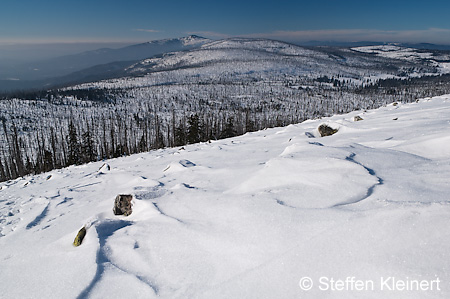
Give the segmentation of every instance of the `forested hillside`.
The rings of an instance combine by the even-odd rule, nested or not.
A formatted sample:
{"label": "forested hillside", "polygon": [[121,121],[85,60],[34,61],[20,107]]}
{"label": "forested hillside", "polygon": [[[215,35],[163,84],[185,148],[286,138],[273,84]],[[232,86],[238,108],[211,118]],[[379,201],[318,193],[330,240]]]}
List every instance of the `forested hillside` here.
{"label": "forested hillside", "polygon": [[[41,172],[74,164],[79,164],[156,149],[230,137],[271,127],[288,125],[310,119],[358,110],[376,108],[396,101],[410,102],[420,98],[450,93],[450,80],[447,74],[448,57],[442,52],[407,54],[404,49],[381,48],[371,49],[304,48],[275,41],[235,39],[209,43],[196,50],[170,53],[142,61],[125,70],[126,77],[42,91],[6,95],[0,102],[1,135],[0,180],[6,180],[27,174]],[[396,50],[398,58],[386,57],[387,52],[391,57]]]}

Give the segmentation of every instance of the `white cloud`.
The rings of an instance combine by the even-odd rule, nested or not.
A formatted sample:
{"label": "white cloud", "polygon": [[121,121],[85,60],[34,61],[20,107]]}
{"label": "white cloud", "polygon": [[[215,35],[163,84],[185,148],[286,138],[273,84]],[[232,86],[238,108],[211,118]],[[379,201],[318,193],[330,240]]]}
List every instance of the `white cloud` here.
{"label": "white cloud", "polygon": [[133,31],[145,32],[152,33],[158,33],[162,31],[151,29],[134,29]]}
{"label": "white cloud", "polygon": [[450,29],[430,28],[431,29],[419,30],[387,30],[353,29],[315,30],[293,31],[278,31],[267,33],[261,33],[246,35],[246,37],[267,38],[282,40],[295,42],[318,41],[333,41],[346,42],[367,41],[390,42],[407,42],[445,44],[450,44]]}

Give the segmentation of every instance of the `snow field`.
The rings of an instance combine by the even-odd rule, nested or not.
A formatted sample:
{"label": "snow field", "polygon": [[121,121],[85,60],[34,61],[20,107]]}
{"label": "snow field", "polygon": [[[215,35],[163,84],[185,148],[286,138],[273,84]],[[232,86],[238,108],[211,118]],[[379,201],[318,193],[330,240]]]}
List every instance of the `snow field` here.
{"label": "snow field", "polygon": [[[154,151],[106,161],[110,169],[102,161],[0,183],[0,276],[2,295],[6,298],[271,298],[445,298],[450,296],[450,233],[449,178],[450,170],[450,95],[408,104],[389,105],[377,110],[361,111],[248,134],[234,138]],[[441,279],[440,291],[382,291],[379,287],[369,291],[325,291],[318,288],[319,278],[324,276],[337,279],[349,277],[377,281],[382,277],[392,276],[401,279]],[[112,215],[113,200],[117,194],[133,194],[133,212],[129,217]],[[322,122],[340,130],[333,136],[320,138],[316,129]],[[85,224],[88,234],[80,247],[73,247],[72,242],[77,232]],[[311,277],[316,284],[309,292],[298,287],[301,277]],[[360,115],[364,121],[353,122],[354,115]]]}

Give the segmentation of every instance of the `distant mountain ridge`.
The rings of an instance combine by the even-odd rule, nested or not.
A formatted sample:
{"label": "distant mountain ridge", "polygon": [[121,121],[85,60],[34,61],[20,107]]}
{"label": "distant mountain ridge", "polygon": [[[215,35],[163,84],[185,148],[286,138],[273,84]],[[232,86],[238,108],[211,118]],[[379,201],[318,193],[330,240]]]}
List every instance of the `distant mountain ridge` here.
{"label": "distant mountain ridge", "polygon": [[310,41],[306,42],[301,42],[297,45],[306,46],[320,46],[343,47],[347,47],[345,48],[354,47],[371,46],[386,45],[390,45],[394,44],[398,46],[403,47],[418,49],[431,50],[443,50],[445,51],[450,50],[450,45],[446,45],[426,43],[394,43],[382,42],[368,41],[348,42],[326,41]]}
{"label": "distant mountain ridge", "polygon": [[120,61],[141,60],[156,55],[168,52],[187,50],[195,48],[211,41],[211,40],[195,35],[192,35],[187,37],[170,39],[158,40],[129,46],[117,49],[111,49],[105,48],[74,55],[64,56],[53,60],[68,64],[68,67],[75,68],[74,63],[77,63],[76,67],[81,69],[97,65]]}
{"label": "distant mountain ridge", "polygon": [[[159,40],[129,46],[117,49],[103,48],[96,50],[83,52],[78,54],[63,56],[38,62],[23,64],[15,69],[16,73],[0,79],[0,89],[8,89],[25,88],[37,88],[47,81],[55,82],[55,78],[65,76],[86,69],[96,66],[112,63],[128,61],[137,61],[167,52],[181,51],[193,49],[211,41],[210,39],[205,38],[195,35],[186,36],[188,37]],[[15,78],[18,80],[5,80],[8,78]]]}
{"label": "distant mountain ridge", "polygon": [[[194,77],[209,81],[227,74],[234,74],[226,80],[246,80],[252,77],[255,79],[263,77],[280,78],[284,76],[318,77],[322,76],[335,77],[345,77],[349,80],[375,81],[379,78],[394,77],[403,78],[432,75],[449,72],[450,53],[435,50],[431,51],[420,50],[396,46],[375,46],[350,48],[326,47],[304,47],[280,41],[264,39],[232,38],[207,43],[198,48],[183,52],[172,52],[145,59],[130,66],[125,70],[128,76],[140,76],[156,72],[172,71],[179,69],[195,69]],[[181,76],[179,80],[184,80],[185,76]]]}
{"label": "distant mountain ridge", "polygon": [[[0,80],[0,90],[35,89],[62,87],[78,84],[125,77],[145,76],[149,73],[174,70],[181,68],[195,68],[201,72],[209,78],[211,73],[218,77],[228,73],[234,73],[234,80],[245,80],[255,72],[267,77],[271,73],[318,77],[323,76],[342,76],[359,80],[363,79],[358,69],[362,66],[372,74],[363,80],[386,76],[397,76],[414,69],[415,76],[436,73],[448,73],[450,69],[450,52],[439,50],[426,50],[406,49],[400,44],[383,44],[361,47],[370,42],[351,43],[358,46],[353,48],[332,46],[309,47],[268,39],[232,38],[220,40],[212,40],[195,35],[191,35],[186,37],[160,40],[114,49],[103,48],[74,55],[60,57],[43,62],[41,66],[37,65],[33,66],[40,79]],[[377,55],[372,49],[390,49],[388,55]],[[409,59],[409,54],[420,59]],[[386,65],[392,69],[386,71]]]}

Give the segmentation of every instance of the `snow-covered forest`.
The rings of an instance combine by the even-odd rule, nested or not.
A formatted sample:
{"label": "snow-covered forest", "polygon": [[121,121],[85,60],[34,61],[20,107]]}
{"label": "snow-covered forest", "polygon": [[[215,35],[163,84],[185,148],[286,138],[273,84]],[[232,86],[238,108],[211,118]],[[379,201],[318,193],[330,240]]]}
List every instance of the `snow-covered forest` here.
{"label": "snow-covered forest", "polygon": [[[450,150],[450,95],[405,104],[401,102],[374,110],[359,111],[251,133],[227,139],[158,150],[55,170],[43,174],[31,175],[0,183],[0,279],[2,287],[0,298],[265,298],[384,298],[395,299],[450,298],[450,203],[449,198]],[[113,215],[114,198],[119,194],[132,194],[132,212],[129,216]],[[317,127],[324,123],[338,131],[332,136],[320,137]],[[72,246],[77,232],[85,227],[85,236],[80,246]],[[357,281],[370,282],[368,286],[355,290]],[[308,277],[312,284],[301,284]],[[329,279],[321,284],[322,277]]]}
{"label": "snow-covered forest", "polygon": [[195,50],[170,53],[141,61],[126,69],[128,75],[120,78],[74,85],[69,87],[4,96],[0,103],[0,141],[2,145],[0,155],[0,181],[11,179],[27,174],[37,173],[74,164],[79,164],[156,149],[230,137],[267,128],[297,123],[310,119],[378,107],[394,102],[411,102],[419,98],[450,93],[448,67],[449,55],[444,53],[424,53],[409,49],[385,47],[347,49],[319,48],[308,49],[279,42],[260,40],[235,39],[209,43]]}

